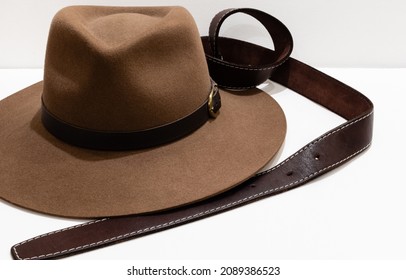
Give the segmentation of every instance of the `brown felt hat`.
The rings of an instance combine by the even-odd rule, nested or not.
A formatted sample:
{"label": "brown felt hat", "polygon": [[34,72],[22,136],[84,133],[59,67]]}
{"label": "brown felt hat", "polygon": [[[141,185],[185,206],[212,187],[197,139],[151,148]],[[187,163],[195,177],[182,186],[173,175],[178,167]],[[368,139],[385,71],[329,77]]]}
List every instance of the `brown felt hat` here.
{"label": "brown felt hat", "polygon": [[257,89],[244,92],[228,92],[217,88],[210,78],[199,34],[193,18],[185,9],[178,7],[109,7],[77,6],[62,9],[53,19],[49,33],[43,81],[28,87],[0,101],[0,197],[14,204],[44,213],[73,217],[96,217],[124,215],[159,211],[193,203],[226,191],[254,174],[271,160],[282,144],[286,130],[285,116],[279,105],[267,94]]}

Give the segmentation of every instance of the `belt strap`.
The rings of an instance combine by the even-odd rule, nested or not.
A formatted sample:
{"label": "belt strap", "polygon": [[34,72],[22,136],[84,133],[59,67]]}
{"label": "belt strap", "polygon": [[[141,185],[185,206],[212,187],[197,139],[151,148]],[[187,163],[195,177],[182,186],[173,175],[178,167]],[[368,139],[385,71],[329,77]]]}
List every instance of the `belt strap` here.
{"label": "belt strap", "polygon": [[[297,60],[288,57],[293,45],[289,31],[281,22],[266,13],[252,9],[228,9],[215,16],[211,24],[208,37],[202,38],[212,78],[221,85],[228,87],[246,88],[255,86],[268,78],[308,98],[345,118],[346,122],[317,138],[276,166],[249,179],[231,190],[207,200],[189,206],[154,214],[118,217],[101,219],[41,235],[15,245],[10,249],[14,259],[45,259],[58,258],[156,232],[214,215],[299,186],[341,165],[367,149],[370,145],[372,137],[373,115],[373,103],[359,92],[335,79],[324,74]],[[229,16],[239,11],[250,15],[259,20],[267,28],[274,40],[275,51],[242,41],[218,36],[222,22]]]}

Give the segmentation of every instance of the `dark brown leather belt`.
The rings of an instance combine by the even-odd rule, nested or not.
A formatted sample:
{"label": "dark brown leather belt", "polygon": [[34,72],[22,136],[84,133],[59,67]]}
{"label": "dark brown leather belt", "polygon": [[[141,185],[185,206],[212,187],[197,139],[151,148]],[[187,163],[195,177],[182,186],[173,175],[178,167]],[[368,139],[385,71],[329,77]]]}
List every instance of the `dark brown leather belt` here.
{"label": "dark brown leather belt", "polygon": [[[345,123],[331,130],[308,144],[276,166],[251,178],[225,193],[193,205],[155,214],[118,217],[101,219],[41,235],[15,245],[10,249],[14,259],[51,259],[78,253],[173,227],[223,212],[269,196],[295,188],[341,165],[367,149],[371,144],[373,121],[373,103],[359,92],[335,79],[324,74],[297,60],[288,57],[293,46],[290,34],[284,25],[270,15],[254,9],[229,9],[219,13],[212,21],[208,37],[202,38],[211,75],[216,82],[225,87],[247,88],[256,86],[268,78],[314,101],[346,119]],[[263,23],[274,40],[275,52],[253,44],[233,39],[217,37],[222,23],[228,16],[238,12],[249,14]]]}

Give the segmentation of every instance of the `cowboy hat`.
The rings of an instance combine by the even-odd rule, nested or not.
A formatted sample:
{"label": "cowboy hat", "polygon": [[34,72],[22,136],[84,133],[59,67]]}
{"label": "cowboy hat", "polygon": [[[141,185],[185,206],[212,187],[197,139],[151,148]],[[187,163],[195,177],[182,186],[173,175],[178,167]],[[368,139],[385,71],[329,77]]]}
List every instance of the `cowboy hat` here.
{"label": "cowboy hat", "polygon": [[220,90],[210,78],[200,37],[192,16],[182,7],[111,7],[75,6],[65,8],[57,13],[52,22],[48,39],[43,81],[30,86],[0,101],[0,197],[14,204],[48,214],[72,217],[102,217],[155,212],[185,205],[202,200],[223,192],[252,176],[273,158],[281,146],[286,132],[286,123],[283,111],[271,96],[257,89],[241,92]]}

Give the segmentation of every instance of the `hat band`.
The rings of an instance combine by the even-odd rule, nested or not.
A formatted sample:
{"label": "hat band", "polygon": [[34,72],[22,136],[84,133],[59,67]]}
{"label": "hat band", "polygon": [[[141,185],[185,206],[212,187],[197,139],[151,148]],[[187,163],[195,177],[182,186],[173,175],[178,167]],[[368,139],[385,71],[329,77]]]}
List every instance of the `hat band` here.
{"label": "hat band", "polygon": [[85,148],[101,150],[130,150],[147,148],[164,144],[177,140],[190,134],[202,126],[211,117],[216,117],[221,106],[221,100],[219,91],[216,84],[212,81],[212,87],[208,98],[205,103],[195,111],[185,117],[171,123],[145,130],[124,132],[109,132],[86,129],[64,122],[48,111],[42,99],[42,122],[45,128],[53,135],[66,143]]}

